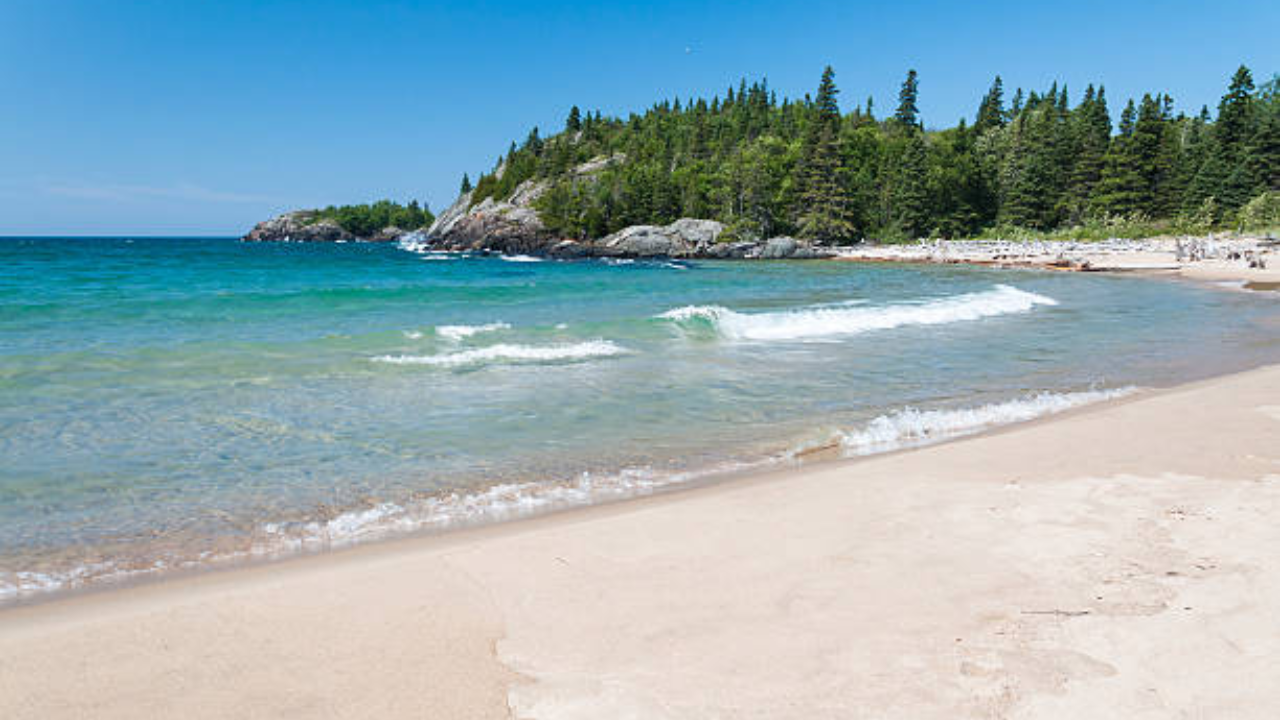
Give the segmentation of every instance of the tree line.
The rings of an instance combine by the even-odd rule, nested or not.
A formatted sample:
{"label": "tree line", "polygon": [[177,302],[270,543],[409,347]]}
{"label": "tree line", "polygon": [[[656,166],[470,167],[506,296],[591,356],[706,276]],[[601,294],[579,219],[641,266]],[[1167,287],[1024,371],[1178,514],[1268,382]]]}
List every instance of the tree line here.
{"label": "tree line", "polygon": [[369,204],[361,204],[337,206],[332,205],[311,212],[310,222],[317,222],[326,220],[333,221],[348,232],[358,237],[368,237],[385,228],[397,227],[403,230],[412,231],[428,226],[434,221],[434,216],[425,203],[421,204],[416,200],[411,200],[406,206],[390,200],[382,200]]}
{"label": "tree line", "polygon": [[[474,204],[488,197],[505,200],[524,180],[539,179],[548,187],[535,203],[546,226],[567,237],[599,237],[632,224],[665,224],[681,217],[716,219],[727,224],[726,238],[796,235],[824,243],[1047,232],[1072,228],[1106,234],[1202,231],[1246,223],[1280,223],[1280,81],[1275,77],[1257,87],[1248,68],[1236,70],[1214,114],[1206,106],[1192,116],[1176,111],[1171,96],[1152,92],[1123,104],[1115,124],[1104,86],[1088,86],[1074,106],[1065,85],[1007,96],[998,75],[976,107],[975,120],[944,129],[926,129],[918,109],[920,79],[914,70],[907,73],[892,113],[880,119],[870,98],[847,113],[840,109],[834,71],[826,67],[814,96],[780,102],[765,80],[729,88],[722,98],[664,101],[625,120],[571,108],[562,131],[543,139],[536,127],[472,185],[468,176],[462,181]],[[617,160],[592,173],[576,172],[582,164],[603,157]]]}

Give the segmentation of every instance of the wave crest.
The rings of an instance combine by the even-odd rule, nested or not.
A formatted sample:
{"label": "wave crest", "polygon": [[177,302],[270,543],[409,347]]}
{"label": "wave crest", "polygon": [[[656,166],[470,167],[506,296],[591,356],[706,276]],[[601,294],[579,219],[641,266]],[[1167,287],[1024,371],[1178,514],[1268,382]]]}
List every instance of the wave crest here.
{"label": "wave crest", "polygon": [[813,307],[799,310],[750,314],[736,312],[720,306],[687,306],[666,311],[656,317],[680,323],[703,322],[712,324],[721,335],[730,339],[768,341],[793,340],[836,335],[850,335],[911,325],[937,325],[1029,311],[1038,305],[1053,306],[1059,304],[1054,299],[1005,285],[997,285],[991,290],[964,294],[922,303],[907,303],[877,307],[841,306]]}
{"label": "wave crest", "polygon": [[623,348],[609,341],[595,340],[579,343],[544,346],[532,346],[506,343],[441,355],[385,355],[372,358],[375,362],[403,365],[424,365],[442,367],[456,367],[469,365],[534,363],[545,362],[576,362],[594,358],[616,356],[628,352]]}
{"label": "wave crest", "polygon": [[510,329],[510,325],[504,322],[494,322],[478,325],[444,325],[435,327],[434,331],[437,336],[456,342],[478,334],[493,332]]}
{"label": "wave crest", "polygon": [[922,411],[910,408],[877,417],[858,430],[838,433],[837,441],[847,455],[863,456],[934,443],[978,433],[995,427],[1028,421],[1094,403],[1119,398],[1137,391],[1133,386],[1108,390],[1094,390],[1066,393],[1043,392],[1004,402],[959,409]]}

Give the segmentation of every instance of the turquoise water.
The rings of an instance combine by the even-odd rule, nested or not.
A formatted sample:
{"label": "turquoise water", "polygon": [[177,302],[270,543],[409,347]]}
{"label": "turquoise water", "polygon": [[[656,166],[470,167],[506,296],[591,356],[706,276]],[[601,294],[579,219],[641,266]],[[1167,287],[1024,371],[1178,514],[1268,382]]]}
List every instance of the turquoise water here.
{"label": "turquoise water", "polygon": [[951,267],[838,263],[519,262],[520,258],[461,258],[375,245],[262,245],[219,239],[0,239],[0,600],[110,577],[238,557],[273,555],[646,492],[703,472],[785,457],[791,450],[834,443],[848,454],[924,441],[1095,399],[1110,389],[1166,384],[1274,360],[1280,352],[1275,297],[1149,279]]}

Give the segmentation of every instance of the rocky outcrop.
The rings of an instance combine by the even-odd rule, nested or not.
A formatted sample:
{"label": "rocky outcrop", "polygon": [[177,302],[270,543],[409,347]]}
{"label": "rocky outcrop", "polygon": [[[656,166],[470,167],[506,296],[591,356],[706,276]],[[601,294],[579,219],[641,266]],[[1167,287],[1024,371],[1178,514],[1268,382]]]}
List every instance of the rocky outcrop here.
{"label": "rocky outcrop", "polygon": [[[599,257],[651,258],[655,257],[725,259],[794,259],[828,257],[834,253],[789,237],[755,240],[720,241],[725,227],[718,221],[684,218],[664,226],[643,225],[631,226],[600,239],[586,240],[559,237],[547,229],[538,216],[534,203],[546,189],[546,184],[531,179],[517,187],[509,200],[498,202],[489,197],[473,206],[472,193],[465,193],[440,215],[426,233],[427,243],[433,248],[442,250],[542,255],[567,259]],[[594,161],[579,167],[579,171],[588,166],[599,170],[616,159]]]}
{"label": "rocky outcrop", "polygon": [[[664,226],[644,225],[631,226],[600,239],[564,239],[545,227],[534,205],[548,188],[547,183],[532,179],[518,185],[507,200],[498,201],[490,197],[474,204],[473,192],[464,193],[425,230],[408,233],[398,228],[387,228],[364,240],[408,243],[419,249],[539,255],[570,259],[599,257],[638,258],[775,259],[828,257],[835,253],[786,236],[767,239],[723,239],[725,226],[714,220],[683,218]],[[310,223],[307,211],[290,213],[259,224],[244,239],[250,241],[273,240],[315,241],[357,239],[330,221]],[[624,154],[594,159],[573,169],[576,176],[585,179],[625,160]]]}
{"label": "rocky outcrop", "polygon": [[315,211],[293,211],[257,224],[242,240],[248,242],[341,242],[356,241],[379,242],[395,242],[408,233],[406,230],[394,226],[386,227],[367,237],[359,237],[349,232],[331,220],[317,220]]}
{"label": "rocky outcrop", "polygon": [[512,254],[543,254],[557,239],[544,226],[532,204],[546,189],[545,184],[529,179],[515,188],[511,199],[499,202],[487,197],[472,208],[472,192],[464,193],[436,219],[426,233],[432,245],[442,250],[457,251],[485,251]]}
{"label": "rocky outcrop", "polygon": [[287,242],[331,242],[356,240],[355,236],[343,229],[335,223],[327,220],[314,221],[314,213],[308,211],[295,211],[258,223],[242,240],[249,242],[282,241]]}

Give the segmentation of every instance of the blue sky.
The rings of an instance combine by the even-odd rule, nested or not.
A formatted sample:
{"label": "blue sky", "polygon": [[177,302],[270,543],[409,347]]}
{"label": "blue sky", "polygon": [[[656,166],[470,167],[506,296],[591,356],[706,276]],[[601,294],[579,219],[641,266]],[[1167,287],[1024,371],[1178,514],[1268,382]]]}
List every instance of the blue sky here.
{"label": "blue sky", "polygon": [[766,77],[780,95],[800,96],[814,88],[824,64],[833,64],[846,108],[873,94],[881,111],[890,108],[907,67],[920,71],[922,112],[928,125],[949,125],[968,115],[997,72],[1008,87],[1046,88],[1054,79],[1068,83],[1075,101],[1087,82],[1104,82],[1113,104],[1142,91],[1167,91],[1188,112],[1216,104],[1232,71],[1243,61],[1260,79],[1280,70],[1280,4],[1272,0],[1138,3],[1078,1],[1067,3],[899,1],[895,3],[825,2],[470,3],[241,0],[0,0],[0,234],[242,234],[257,220],[287,209],[345,202],[419,198],[438,211],[452,200],[464,170],[474,177],[533,125],[555,131],[572,104],[618,114],[646,108],[657,98],[718,93],[742,77]]}

